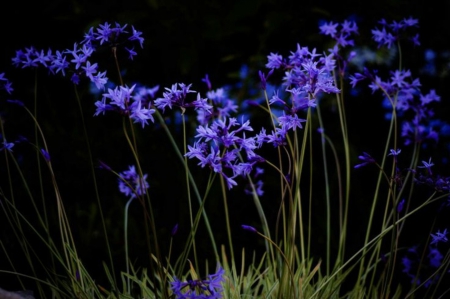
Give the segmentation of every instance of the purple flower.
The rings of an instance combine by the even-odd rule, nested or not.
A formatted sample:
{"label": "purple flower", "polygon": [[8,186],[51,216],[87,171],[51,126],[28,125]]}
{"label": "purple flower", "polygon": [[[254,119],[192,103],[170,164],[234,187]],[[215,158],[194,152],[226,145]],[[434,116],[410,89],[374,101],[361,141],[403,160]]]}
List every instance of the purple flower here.
{"label": "purple flower", "polygon": [[108,88],[108,92],[103,94],[103,96],[102,100],[106,102],[106,100],[109,100],[109,104],[113,106],[115,106],[123,112],[127,111],[128,107],[131,103],[132,95],[131,95],[134,89],[135,85],[131,86],[133,87],[123,86],[117,86],[113,89]]}
{"label": "purple flower", "polygon": [[430,157],[428,162],[424,161],[422,161],[423,166],[418,166],[418,168],[426,168],[428,171],[430,176],[431,174],[432,176],[431,167],[434,166],[434,163],[431,162],[431,157]]}
{"label": "purple flower", "polygon": [[438,231],[436,234],[431,234],[431,236],[432,240],[430,244],[438,244],[440,242],[444,242],[444,243],[448,241],[447,235],[448,233],[446,228],[443,232]]}
{"label": "purple flower", "polygon": [[[131,108],[131,113],[130,118],[134,120],[135,123],[139,122],[143,125],[142,126],[143,129],[146,124],[148,124],[147,120],[152,120],[150,121],[154,122],[154,119],[152,115],[156,111],[153,109],[148,109],[144,107],[140,107],[142,106],[141,101],[137,101],[137,105],[132,105]],[[132,103],[135,104],[136,102]]]}
{"label": "purple flower", "polygon": [[176,224],[175,225],[172,229],[171,232],[171,236],[173,236],[177,233],[178,229],[178,223]]}
{"label": "purple flower", "polygon": [[12,85],[12,84],[8,79],[4,77],[5,73],[0,73],[0,89],[4,89],[9,94],[11,94],[13,90]]}
{"label": "purple flower", "polygon": [[390,154],[387,155],[391,155],[395,157],[399,155],[401,153],[401,149],[396,150],[394,149],[390,149]]}
{"label": "purple flower", "polygon": [[372,158],[368,153],[364,152],[362,153],[364,154],[357,157],[363,162],[354,166],[355,169],[360,168],[369,164],[376,163],[375,159]]}
{"label": "purple flower", "polygon": [[275,130],[272,130],[272,133],[268,135],[265,132],[265,130],[262,130],[257,136],[258,143],[264,143],[264,142],[273,144],[274,147],[284,146],[287,144],[286,139],[286,137],[287,131],[281,128],[275,128]]}
{"label": "purple flower", "polygon": [[203,280],[199,279],[193,280],[181,281],[176,277],[174,275],[174,279],[171,283],[171,289],[176,299],[215,299],[222,298],[223,287],[222,284],[225,280],[223,276],[225,272],[222,267],[218,266],[216,273],[208,275],[208,278]]}
{"label": "purple flower", "polygon": [[49,154],[45,149],[41,149],[40,151],[46,161],[46,162],[50,162],[50,156]]}
{"label": "purple flower", "polygon": [[141,48],[143,47],[144,38],[141,36],[142,32],[138,31],[132,26],[131,34],[126,30],[127,24],[123,25],[123,26],[116,22],[114,28],[110,23],[105,22],[104,24],[99,24],[97,28],[91,27],[88,32],[84,35],[84,39],[81,43],[87,47],[93,50],[99,47],[104,45],[117,48],[119,46],[123,46],[130,56],[127,57],[131,60],[138,54],[134,51],[134,47],[126,47],[126,45],[138,43]]}
{"label": "purple flower", "polygon": [[102,114],[104,115],[106,111],[114,109],[113,108],[111,105],[107,104],[106,103],[106,98],[104,97],[101,101],[97,101],[94,103],[97,108],[96,109],[96,113],[95,111],[94,116],[99,116],[97,115]]}
{"label": "purple flower", "polygon": [[208,90],[211,90],[212,88],[212,87],[211,83],[209,79],[209,75],[207,73],[204,78],[201,79],[202,83],[203,81],[207,86]]}
{"label": "purple flower", "polygon": [[258,72],[261,82],[261,86],[264,91],[266,89],[267,81],[267,80],[273,72],[274,71],[273,67],[267,74],[266,76],[262,71],[260,71]]}
{"label": "purple flower", "polygon": [[428,255],[430,266],[435,268],[439,268],[441,265],[443,256],[437,248],[430,248],[429,254]]}
{"label": "purple flower", "polygon": [[66,61],[66,57],[62,52],[58,51],[56,51],[56,54],[54,58],[51,62],[51,64],[49,68],[51,72],[57,73],[60,72],[65,76],[65,70],[70,67],[68,66],[70,65],[68,61]]}
{"label": "purple flower", "polygon": [[94,80],[93,77],[93,76],[97,71],[97,63],[92,64],[88,61],[86,61],[86,64],[81,68],[85,71],[85,75],[92,80]]}
{"label": "purple flower", "polygon": [[8,150],[8,151],[12,152],[12,148],[14,147],[14,143],[10,142],[6,142],[5,140],[1,143],[3,143],[3,145],[0,149],[0,151],[4,150]]}
{"label": "purple flower", "polygon": [[337,26],[340,24],[336,23],[330,22],[329,23],[325,23],[319,27],[320,31],[320,33],[325,35],[329,35],[332,37],[334,37],[337,32]]}
{"label": "purple flower", "polygon": [[397,208],[397,213],[401,213],[403,210],[405,202],[405,199],[403,199],[398,203]]}
{"label": "purple flower", "polygon": [[241,225],[241,227],[245,230],[252,232],[257,233],[257,231],[254,227],[247,225]]}
{"label": "purple flower", "polygon": [[209,114],[211,114],[211,109],[213,109],[213,106],[209,104],[206,98],[201,98],[200,93],[197,93],[197,99],[191,103],[191,106],[195,107],[195,110],[201,110],[206,113]]}
{"label": "purple flower", "polygon": [[208,104],[208,110],[202,109],[196,109],[197,113],[197,119],[201,125],[206,125],[212,121],[226,118],[230,117],[233,113],[237,112],[238,107],[235,100],[229,98],[227,92],[224,88],[217,88],[219,89],[207,91],[207,95]]}
{"label": "purple flower", "polygon": [[[373,39],[378,43],[378,47],[385,46],[389,48],[396,42],[402,38],[402,33],[409,27],[417,27],[419,21],[410,17],[409,19],[404,19],[399,22],[395,21],[389,23],[383,19],[378,22],[383,27],[380,29],[376,28],[372,30]],[[418,35],[412,38],[414,45],[419,45],[420,43],[418,39]]]}
{"label": "purple flower", "polygon": [[183,83],[177,83],[173,84],[171,88],[165,88],[166,92],[163,93],[163,98],[157,98],[155,101],[155,105],[158,109],[162,109],[164,111],[167,106],[172,110],[172,106],[176,106],[180,107],[184,109],[190,106],[186,101],[187,94],[195,92],[196,91],[190,90],[191,84],[187,85]]}
{"label": "purple flower", "polygon": [[440,100],[440,96],[436,94],[434,89],[432,90],[430,90],[430,92],[428,94],[424,95],[421,94],[420,97],[420,101],[422,105],[426,105],[432,102],[439,102]]}
{"label": "purple flower", "polygon": [[119,173],[119,177],[118,181],[119,187],[120,192],[132,198],[145,194],[147,189],[149,188],[149,184],[146,180],[147,178],[147,174],[145,174],[141,177],[136,171],[135,166],[131,165],[133,166],[129,166],[129,169]]}
{"label": "purple flower", "polygon": [[130,49],[126,47],[125,48],[127,52],[128,50],[129,55],[129,59],[132,60],[133,60],[133,57],[137,55],[137,52],[134,51],[134,47]]}
{"label": "purple flower", "polygon": [[97,33],[94,34],[96,40],[100,40],[100,44],[101,46],[104,42],[108,42],[112,33],[111,29],[110,28],[110,24],[106,22],[105,24],[99,24],[99,28],[97,28]]}
{"label": "purple flower", "polygon": [[[248,186],[244,191],[245,193],[249,195],[253,195],[255,192],[258,197],[263,196],[264,194],[263,186],[264,184],[262,180],[259,180],[255,182],[257,183],[253,183],[253,186]],[[253,190],[254,188],[254,192]]]}
{"label": "purple flower", "polygon": [[144,39],[142,36],[141,38],[142,32],[135,30],[134,26],[132,26],[132,35],[128,38],[130,41],[137,40],[142,48],[143,48],[143,45]]}
{"label": "purple flower", "polygon": [[283,130],[291,130],[295,131],[297,127],[298,128],[300,129],[304,127],[300,124],[303,122],[307,122],[306,121],[305,119],[300,119],[295,113],[292,117],[292,115],[287,115],[283,114],[285,115],[279,117],[278,120]]}
{"label": "purple flower", "polygon": [[50,48],[47,53],[46,55],[44,52],[44,50],[39,51],[41,52],[36,51],[35,53],[36,59],[35,57],[34,62],[39,63],[46,67],[49,66],[46,64],[52,60],[52,52]]}
{"label": "purple flower", "polygon": [[72,77],[71,75],[71,80],[74,84],[78,85],[80,81],[80,78],[78,74],[77,73],[73,73]]}
{"label": "purple flower", "polygon": [[[268,62],[266,65],[267,68],[271,68],[272,69],[277,68],[275,69],[280,68],[284,65],[283,63],[283,59],[282,55],[271,53],[271,54],[267,56]],[[261,75],[260,76],[261,78]]]}
{"label": "purple flower", "polygon": [[[240,123],[234,118],[226,118],[223,120],[216,120],[210,125],[200,125],[197,129],[196,141],[193,146],[188,145],[188,152],[184,155],[189,158],[195,158],[201,161],[197,164],[203,167],[207,166],[213,171],[220,174],[227,184],[229,189],[238,184],[234,179],[238,176],[247,176],[250,172],[256,163],[263,161],[254,151],[257,147],[255,137],[247,137],[245,132],[253,131],[249,121]],[[245,152],[245,156],[240,157],[239,152]]]}
{"label": "purple flower", "polygon": [[[70,62],[74,63],[75,65],[75,70],[79,69],[81,66],[85,64],[89,56],[82,54],[84,53],[77,54],[82,51],[76,47],[78,46],[76,42],[74,45],[74,49],[70,51],[71,50],[67,50],[66,53],[70,54],[74,57],[73,58]],[[92,53],[92,52],[93,51],[89,52]]]}
{"label": "purple flower", "polygon": [[106,76],[106,71],[104,72],[98,72],[97,75],[93,76],[91,80],[96,86],[99,90],[104,90],[104,87],[107,82],[108,78]]}
{"label": "purple flower", "polygon": [[[339,93],[340,91],[335,85],[334,78],[331,73],[335,67],[335,63],[332,56],[324,56],[316,53],[316,50],[309,51],[308,48],[297,45],[297,50],[290,55],[288,61],[282,64],[284,71],[283,84],[286,88],[286,91],[292,93],[292,105],[286,105],[285,109],[289,109],[292,116],[300,110],[315,106],[315,101],[318,96],[323,93]],[[265,66],[272,66],[271,71],[275,69],[274,67],[280,64],[273,61],[280,61],[275,59],[276,55],[272,53],[269,57],[269,63]],[[260,70],[259,74],[262,82],[263,88],[265,87],[267,77]],[[276,99],[272,99],[272,103],[279,101]]]}

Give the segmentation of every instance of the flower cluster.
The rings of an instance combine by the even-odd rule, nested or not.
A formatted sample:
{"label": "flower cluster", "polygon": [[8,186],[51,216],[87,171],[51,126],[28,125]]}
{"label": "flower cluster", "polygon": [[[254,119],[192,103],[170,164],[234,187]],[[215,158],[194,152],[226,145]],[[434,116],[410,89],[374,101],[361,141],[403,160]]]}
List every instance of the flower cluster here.
{"label": "flower cluster", "polygon": [[[85,37],[81,43],[86,45],[89,47],[94,49],[104,44],[105,44],[111,47],[116,47],[120,45],[125,45],[131,42],[137,41],[142,49],[143,47],[144,38],[141,36],[143,32],[137,31],[132,25],[131,31],[131,35],[126,29],[127,25],[122,26],[115,22],[115,27],[111,27],[111,24],[105,22],[104,24],[100,24],[97,28],[91,27],[85,35]],[[125,48],[129,55],[129,58],[132,60],[137,53],[134,51],[134,47],[130,48],[125,47]]]}
{"label": "flower cluster", "polygon": [[414,247],[409,248],[406,254],[402,257],[401,262],[403,266],[403,272],[411,279],[411,283],[417,285],[423,284],[425,288],[428,288],[439,281],[441,276],[436,270],[442,265],[443,256],[439,249],[431,246],[428,248],[428,252],[426,261],[421,261],[421,256],[418,250],[417,246],[412,246]]}
{"label": "flower cluster", "polygon": [[207,99],[201,98],[200,93],[197,93],[197,97],[196,100],[190,102],[186,101],[187,95],[190,93],[194,93],[197,91],[190,90],[191,84],[187,85],[183,83],[179,83],[177,84],[173,84],[171,88],[165,88],[166,92],[163,92],[163,97],[155,99],[155,106],[163,111],[168,107],[172,110],[172,106],[180,107],[183,113],[187,107],[188,108],[192,107],[203,111],[207,113],[211,113],[210,110],[213,107],[207,103]]}
{"label": "flower cluster", "polygon": [[344,20],[346,21],[339,23],[330,22],[322,24],[319,28],[321,34],[325,35],[329,35],[336,42],[333,48],[328,50],[337,62],[338,70],[339,74],[343,76],[349,61],[353,59],[356,55],[355,51],[351,51],[349,55],[345,57],[341,54],[341,50],[349,46],[354,46],[353,35],[358,35],[358,25],[353,21]]}
{"label": "flower cluster", "polygon": [[117,47],[123,45],[129,55],[130,60],[137,54],[134,50],[134,47],[130,48],[124,46],[128,43],[133,43],[137,41],[142,49],[144,40],[141,36],[142,32],[135,30],[133,26],[131,35],[126,29],[127,25],[121,26],[117,22],[113,28],[108,22],[104,24],[100,24],[98,28],[91,27],[81,43],[75,43],[73,49],[69,49],[54,52],[49,48],[46,52],[42,49],[37,49],[32,46],[23,50],[18,50],[12,60],[14,66],[23,68],[43,66],[49,70],[51,74],[61,73],[64,77],[67,71],[72,72],[71,81],[75,84],[79,84],[80,80],[80,76],[88,78],[99,89],[103,89],[108,80],[106,76],[106,71],[103,72],[99,71],[97,63],[93,63],[89,60],[93,54],[100,46],[105,45],[113,48],[115,52]]}
{"label": "flower cluster", "polygon": [[232,114],[237,112],[238,107],[235,100],[229,98],[227,91],[223,88],[219,88],[215,90],[209,90],[206,95],[212,104],[210,110],[198,109],[197,112],[197,119],[200,125],[205,125],[214,120],[215,119],[223,119],[231,116]]}
{"label": "flower cluster", "polygon": [[441,192],[450,192],[450,177],[443,176],[439,175],[433,175],[431,171],[431,166],[435,165],[424,161],[423,160],[424,166],[419,166],[419,168],[425,168],[427,169],[426,173],[417,173],[414,179],[414,182],[419,185],[425,185],[431,187],[435,190]]}
{"label": "flower cluster", "polygon": [[[245,131],[253,131],[249,121],[239,123],[236,118],[226,118],[223,120],[216,120],[211,125],[199,126],[197,129],[196,141],[193,146],[188,145],[188,151],[185,155],[189,158],[196,158],[201,161],[197,164],[202,167],[209,166],[214,172],[218,173],[224,178],[229,189],[237,184],[234,179],[238,176],[247,176],[251,171],[254,165],[264,160],[253,151],[258,147],[256,137],[246,137]],[[242,157],[242,152],[246,153],[246,157]],[[227,174],[225,170],[229,170],[232,174]]]}
{"label": "flower cluster", "polygon": [[[447,237],[448,233],[447,228],[442,231],[438,230],[435,234],[430,234],[431,238],[431,241],[428,248],[428,252],[427,256],[428,260],[428,264],[420,263],[421,257],[417,250],[417,246],[414,246],[408,249],[407,253],[402,257],[403,271],[405,274],[411,278],[411,283],[421,284],[423,279],[425,288],[429,287],[433,284],[437,283],[442,276],[435,270],[442,266],[443,259],[443,255],[438,248],[438,244],[449,242]],[[424,273],[422,276],[420,272],[430,273],[426,279],[421,278],[426,277]]]}
{"label": "flower cluster", "polygon": [[[436,94],[435,90],[431,90],[427,93],[421,92],[421,84],[419,78],[412,78],[410,70],[401,70],[391,71],[389,79],[384,81],[378,76],[376,71],[371,72],[366,67],[362,73],[356,73],[350,76],[350,81],[353,88],[360,82],[366,79],[370,81],[369,87],[373,93],[377,91],[383,92],[384,100],[384,107],[391,109],[395,109],[399,117],[405,116],[402,121],[402,128],[401,135],[404,139],[404,144],[406,145],[430,141],[437,142],[439,133],[445,133],[443,130],[449,126],[441,121],[433,120],[434,113],[431,107],[436,102],[440,102],[440,97]],[[391,114],[386,114],[389,119]]]}
{"label": "flower cluster", "polygon": [[[349,46],[354,46],[354,40],[351,38],[353,34],[358,34],[358,28],[357,24],[353,21],[346,20],[340,24],[332,22],[325,23],[320,26],[319,25],[320,33],[324,35],[328,35],[333,38],[336,42],[336,46],[344,47]],[[338,31],[338,26],[340,27]]]}
{"label": "flower cluster", "polygon": [[149,184],[146,180],[147,178],[147,174],[140,176],[136,171],[135,166],[131,165],[133,166],[129,166],[129,169],[119,173],[119,177],[118,181],[119,187],[120,192],[129,197],[132,198],[145,194],[147,189],[149,188]]}
{"label": "flower cluster", "polygon": [[148,124],[148,120],[155,122],[152,114],[156,113],[154,109],[150,108],[151,104],[151,98],[154,97],[154,92],[152,89],[142,88],[139,91],[139,95],[135,97],[133,94],[136,84],[131,87],[125,86],[117,86],[113,89],[108,88],[108,92],[103,94],[102,100],[95,102],[96,109],[95,116],[103,114],[107,111],[115,111],[128,116],[136,123],[141,123],[142,127]]}
{"label": "flower cluster", "polygon": [[[378,44],[378,47],[386,46],[387,48],[391,48],[392,44],[404,37],[402,34],[405,33],[408,28],[418,26],[418,20],[411,17],[407,19],[406,18],[398,22],[396,21],[389,23],[384,19],[380,20],[379,23],[382,28],[380,29],[376,28],[372,30],[373,38]],[[419,34],[417,34],[412,37],[407,38],[412,41],[415,46],[420,45],[419,38]]]}
{"label": "flower cluster", "polygon": [[4,90],[9,94],[11,94],[13,90],[12,86],[12,82],[6,78],[5,77],[5,73],[0,73],[0,90]]}
{"label": "flower cluster", "polygon": [[297,43],[297,49],[287,58],[275,53],[268,55],[268,60],[266,67],[271,69],[267,77],[260,75],[263,83],[274,69],[284,69],[283,85],[285,86],[285,91],[289,96],[290,100],[286,101],[279,97],[279,90],[275,91],[269,102],[270,105],[281,105],[283,111],[283,115],[277,118],[278,125],[268,136],[263,129],[259,135],[260,142],[264,142],[271,143],[275,146],[285,145],[286,134],[291,130],[295,130],[302,127],[301,123],[306,121],[299,117],[298,113],[316,105],[316,100],[322,93],[339,93],[340,91],[335,85],[334,78],[331,73],[335,66],[335,61],[332,54],[325,56],[316,53],[316,50],[309,51],[308,47],[302,47]]}
{"label": "flower cluster", "polygon": [[225,280],[223,276],[225,272],[223,268],[219,266],[217,271],[213,274],[208,275],[208,278],[203,280],[195,280],[181,281],[174,276],[174,281],[171,282],[171,288],[174,294],[176,299],[217,299],[222,298],[223,287],[221,283]]}
{"label": "flower cluster", "polygon": [[293,99],[290,105],[277,98],[277,102],[283,103],[285,107],[289,107],[290,112],[294,113],[311,106],[315,106],[315,101],[318,95],[322,93],[338,93],[339,89],[335,85],[333,76],[331,74],[335,66],[335,62],[331,55],[325,56],[316,53],[316,50],[309,51],[308,47],[302,47],[298,44],[295,52],[291,52],[291,55],[286,59],[278,54],[272,53],[268,56],[268,60],[266,67],[272,69],[278,69],[280,68],[285,70],[285,75],[283,79],[283,83],[286,87],[286,91],[292,95]]}

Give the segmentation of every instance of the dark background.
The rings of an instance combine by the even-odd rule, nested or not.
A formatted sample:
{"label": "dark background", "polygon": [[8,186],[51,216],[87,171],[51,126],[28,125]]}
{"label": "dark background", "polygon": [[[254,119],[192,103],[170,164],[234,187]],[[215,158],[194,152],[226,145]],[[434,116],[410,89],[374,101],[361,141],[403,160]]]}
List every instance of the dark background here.
{"label": "dark background", "polygon": [[12,1],[7,9],[1,11],[2,37],[2,67],[5,68],[17,49],[33,45],[38,48],[66,49],[71,47],[75,41],[80,41],[89,28],[100,23],[108,22],[133,25],[144,33],[145,41],[145,51],[140,51],[132,72],[138,74],[145,73],[148,84],[170,84],[174,82],[186,80],[196,82],[207,73],[214,79],[221,83],[226,82],[228,74],[231,70],[235,71],[243,64],[259,65],[270,52],[286,53],[294,48],[297,42],[314,48],[320,42],[317,38],[318,22],[322,20],[340,22],[349,17],[356,18],[361,29],[373,28],[380,17],[390,21],[412,16],[419,19],[422,45],[437,50],[445,48],[448,42],[450,22],[448,16],[450,9],[450,1],[425,1],[421,0],[409,1],[392,0],[376,1],[259,1],[255,0],[235,1],[160,1],[156,0],[98,1],[54,1]]}
{"label": "dark background", "polygon": [[[16,50],[31,46],[41,49],[63,50],[72,48],[74,42],[80,42],[90,27],[106,22],[132,25],[144,34],[145,44],[133,61],[123,60],[124,80],[130,85],[135,81],[150,86],[168,87],[176,82],[193,83],[193,90],[205,91],[200,79],[208,72],[214,88],[238,82],[238,73],[243,64],[248,65],[253,82],[257,85],[257,71],[263,69],[268,54],[274,51],[287,56],[298,44],[323,51],[327,49],[327,38],[318,35],[319,21],[341,22],[348,18],[356,19],[361,32],[367,33],[358,37],[358,42],[370,44],[370,31],[381,17],[389,21],[412,17],[419,19],[421,47],[404,53],[412,71],[419,72],[424,63],[423,50],[432,49],[437,52],[437,75],[420,77],[425,89],[435,88],[445,104],[438,114],[448,120],[449,77],[448,73],[450,41],[450,1],[259,1],[255,0],[233,1],[162,1],[156,0],[86,1],[10,1],[8,9],[1,9],[0,20],[2,31],[0,54],[0,71],[13,81],[16,96],[28,104],[32,104],[34,72],[30,70],[16,70],[10,64]],[[48,136],[54,166],[69,213],[75,219],[74,232],[81,245],[79,250],[89,268],[101,274],[101,259],[106,259],[99,221],[89,167],[76,100],[69,78],[47,77],[45,72],[40,72],[39,83],[39,117]],[[180,223],[179,238],[175,251],[181,247],[188,232],[188,222],[181,165],[167,149],[166,137],[159,129],[151,128],[139,133],[142,143],[142,161],[148,173],[157,216],[158,232],[166,241],[174,224]],[[133,162],[122,135],[120,118],[112,116],[91,118],[97,98],[88,93],[87,85],[80,84],[80,89],[95,160],[100,159],[119,172],[124,170]],[[126,200],[115,189],[116,177],[96,168],[103,205],[107,207],[108,230],[113,248],[119,248],[115,253],[121,261],[123,254],[122,214]],[[255,240],[238,230],[241,223],[258,223],[251,199],[236,191],[230,193],[230,209],[239,252],[241,244],[253,249]],[[372,149],[376,153],[377,135],[366,133],[359,121],[375,124],[380,120],[366,101],[356,101],[349,111],[366,111],[352,118],[351,132],[362,142],[356,153]],[[130,210],[130,238],[135,241],[131,254],[141,264],[147,263],[142,225],[142,212],[136,203]],[[2,103],[8,122],[16,124],[11,134],[33,136],[29,120],[19,114],[19,109],[7,108]],[[224,232],[223,202],[209,202],[219,243],[227,242]],[[265,198],[268,210],[275,211],[270,217],[273,221],[278,204],[271,202],[269,193]],[[200,252],[206,256],[210,254],[209,242],[200,242]],[[362,186],[354,194],[365,195]],[[208,172],[196,171],[206,179]],[[16,154],[21,155],[21,148],[17,146]],[[0,287],[9,287],[0,280]],[[439,153],[447,154],[446,148]],[[6,236],[7,230],[0,230]],[[161,246],[167,249],[167,242]]]}

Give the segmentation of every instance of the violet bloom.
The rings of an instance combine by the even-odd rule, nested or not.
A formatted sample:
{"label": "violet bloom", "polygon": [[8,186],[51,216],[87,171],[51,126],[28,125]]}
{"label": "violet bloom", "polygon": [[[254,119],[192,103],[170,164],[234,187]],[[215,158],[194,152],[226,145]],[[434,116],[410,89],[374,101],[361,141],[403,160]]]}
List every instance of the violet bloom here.
{"label": "violet bloom", "polygon": [[181,281],[176,277],[174,277],[174,281],[171,282],[171,289],[176,299],[217,299],[222,298],[223,287],[222,284],[225,280],[223,276],[225,272],[222,267],[218,266],[216,273],[208,275],[208,278],[203,280],[199,279],[193,280]]}
{"label": "violet bloom", "polygon": [[153,114],[155,113],[155,110],[150,108],[151,103],[148,97],[151,96],[146,88],[140,88],[138,97],[133,96],[136,84],[130,87],[126,86],[117,86],[113,89],[108,89],[108,92],[103,94],[102,100],[96,102],[95,105],[97,108],[94,116],[105,113],[107,111],[116,111],[123,115],[127,115],[136,123],[141,123],[143,128],[148,124],[148,120],[154,122]]}
{"label": "violet bloom", "polygon": [[431,236],[432,240],[430,244],[439,244],[437,243],[442,242],[444,243],[448,241],[447,234],[448,236],[448,232],[446,228],[443,232],[438,231],[434,234],[431,234]]}
{"label": "violet bloom", "polygon": [[245,230],[255,233],[257,233],[257,231],[254,227],[247,225],[241,225],[241,227]]}
{"label": "violet bloom", "polygon": [[[232,114],[237,112],[238,106],[235,100],[230,98],[226,89],[222,88],[219,88],[214,90],[209,90],[206,94],[207,98],[211,104],[209,110],[201,109],[197,109],[197,119],[200,125],[206,125],[211,122],[215,120],[225,119],[226,118],[231,117]],[[208,80],[206,84],[211,84]]]}
{"label": "violet bloom", "polygon": [[405,199],[403,199],[398,203],[397,208],[397,213],[401,213],[403,211],[405,202]]}
{"label": "violet bloom", "polygon": [[40,151],[46,161],[46,162],[50,162],[50,156],[49,154],[45,149],[41,149]]}
{"label": "violet bloom", "polygon": [[122,171],[124,172],[119,173],[120,178],[118,180],[119,188],[120,192],[127,196],[131,198],[135,198],[136,196],[140,196],[146,193],[146,191],[149,187],[147,180],[147,174],[144,174],[142,177],[137,173],[134,165],[130,165],[128,170]]}
{"label": "violet bloom", "polygon": [[263,196],[264,192],[263,187],[264,183],[263,182],[259,177],[260,176],[264,173],[264,169],[259,167],[255,167],[253,172],[251,176],[253,183],[249,182],[245,189],[244,190],[245,193],[249,195],[253,195],[255,192],[257,196]]}
{"label": "violet bloom", "polygon": [[341,92],[336,86],[332,72],[335,67],[335,63],[332,55],[325,56],[321,54],[317,54],[315,49],[310,51],[307,47],[302,47],[298,44],[296,50],[285,60],[281,55],[272,53],[268,57],[268,62],[265,67],[272,68],[266,77],[260,70],[259,75],[264,88],[268,77],[274,70],[279,68],[285,71],[283,79],[283,84],[286,92],[291,94],[288,100],[280,99],[277,91],[268,103],[271,105],[280,104],[285,113],[281,118],[279,124],[281,128],[275,128],[271,135],[260,135],[259,140],[273,143],[276,147],[284,144],[287,131],[302,127],[301,123],[305,120],[299,118],[298,113],[316,106],[316,99],[325,93],[328,94]]}
{"label": "violet bloom", "polygon": [[399,70],[391,71],[388,79],[384,80],[377,75],[375,71],[371,74],[370,70],[364,69],[363,73],[356,73],[350,77],[351,83],[353,87],[358,83],[366,79],[370,81],[369,88],[374,92],[381,92],[384,98],[384,105],[390,112],[386,115],[389,120],[391,117],[392,109],[395,109],[398,117],[402,120],[401,129],[401,135],[404,139],[404,145],[418,143],[422,144],[427,141],[432,142],[437,142],[440,135],[445,135],[444,130],[449,126],[438,120],[433,119],[435,114],[431,105],[440,101],[440,96],[436,94],[435,90],[431,90],[427,93],[421,92],[421,84],[419,78],[413,78],[410,70]]}
{"label": "violet bloom", "polygon": [[401,153],[401,149],[396,150],[394,149],[390,149],[390,154],[387,155],[391,155],[395,157],[399,155]]}
{"label": "violet bloom", "polygon": [[354,166],[355,169],[360,168],[369,164],[371,164],[376,163],[375,159],[372,158],[368,153],[364,152],[362,153],[364,154],[357,157],[363,162]]}
{"label": "violet bloom", "polygon": [[[418,27],[418,20],[411,17],[407,19],[406,18],[398,22],[394,21],[390,23],[383,19],[378,22],[383,27],[379,28],[372,29],[373,40],[378,43],[378,48],[385,46],[389,48],[403,37],[403,33],[410,27]],[[409,38],[416,46],[420,45],[418,34],[416,34]]]}
{"label": "violet bloom", "polygon": [[190,89],[192,84],[187,85],[183,83],[177,83],[173,84],[171,88],[166,88],[162,98],[157,98],[154,102],[155,106],[159,109],[164,111],[166,107],[170,108],[171,110],[173,106],[181,107],[182,113],[184,113],[185,109],[193,107],[196,110],[200,110],[206,113],[210,114],[213,107],[209,105],[207,99],[202,98],[198,92],[197,95],[197,99],[193,101],[188,101],[187,97],[189,93],[195,93],[196,91]]}
{"label": "violet bloom", "polygon": [[[238,184],[234,179],[238,176],[247,176],[250,172],[256,163],[264,160],[253,151],[257,148],[255,137],[247,137],[245,133],[253,130],[248,121],[240,123],[234,118],[226,118],[223,120],[214,121],[211,125],[199,126],[197,129],[196,141],[193,146],[188,145],[188,151],[185,156],[189,158],[195,158],[201,161],[197,164],[203,167],[207,166],[213,171],[220,174],[225,180],[228,188],[229,189]],[[245,156],[241,154],[245,152]]]}
{"label": "violet bloom", "polygon": [[423,166],[418,166],[418,168],[426,168],[428,171],[429,175],[432,175],[431,167],[434,166],[434,163],[431,162],[431,157],[430,157],[428,162],[424,161],[422,161]]}
{"label": "violet bloom", "polygon": [[201,79],[201,81],[205,83],[207,86],[208,90],[211,90],[212,89],[212,85],[208,74],[206,74],[204,78]]}
{"label": "violet bloom", "polygon": [[358,28],[357,24],[353,21],[346,20],[342,23],[336,23],[330,22],[322,24],[319,28],[321,34],[328,35],[333,38],[336,42],[336,46],[341,47],[354,46],[354,40],[351,38],[353,34],[358,34]]}
{"label": "violet bloom", "polygon": [[5,139],[2,143],[3,145],[4,146],[0,147],[0,151],[4,150],[8,150],[8,151],[12,152],[12,148],[14,147],[14,143],[10,142],[6,142]]}
{"label": "violet bloom", "polygon": [[12,84],[8,79],[4,77],[5,73],[0,73],[0,90],[3,89],[9,94],[11,94],[13,90],[12,85]]}
{"label": "violet bloom", "polygon": [[134,49],[133,45],[137,43],[142,49],[144,40],[141,36],[143,32],[137,31],[133,26],[131,34],[126,30],[127,26],[116,23],[112,25],[106,22],[95,28],[91,27],[85,35],[81,43],[75,43],[72,49],[67,49],[63,51],[56,51],[54,55],[51,50],[46,51],[37,49],[31,47],[16,51],[16,56],[11,60],[14,66],[23,68],[30,67],[37,67],[42,66],[46,68],[53,74],[61,73],[64,76],[69,69],[72,73],[71,79],[73,83],[78,84],[83,76],[89,78],[92,83],[99,89],[103,90],[107,82],[106,72],[97,71],[97,64],[89,61],[98,48],[103,46],[112,47],[117,54],[119,48],[124,48],[128,55],[129,59],[133,60],[137,53]]}
{"label": "violet bloom", "polygon": [[[93,48],[96,48],[104,45],[112,47],[125,46],[131,43],[137,42],[142,49],[143,46],[144,38],[141,36],[143,32],[137,31],[132,25],[132,29],[131,36],[129,31],[126,30],[127,24],[123,25],[123,26],[116,22],[114,26],[106,22],[103,24],[99,24],[98,28],[90,28],[84,39],[81,43]],[[130,55],[129,59],[132,59],[133,54],[131,54],[129,49],[133,49],[129,47],[127,51]]]}
{"label": "violet bloom", "polygon": [[142,102],[138,100],[137,105],[132,106],[130,118],[134,120],[134,123],[141,123],[143,129],[145,127],[144,126],[148,124],[148,120],[149,120],[154,123],[154,119],[152,115],[155,111],[154,109],[150,109],[143,107]]}

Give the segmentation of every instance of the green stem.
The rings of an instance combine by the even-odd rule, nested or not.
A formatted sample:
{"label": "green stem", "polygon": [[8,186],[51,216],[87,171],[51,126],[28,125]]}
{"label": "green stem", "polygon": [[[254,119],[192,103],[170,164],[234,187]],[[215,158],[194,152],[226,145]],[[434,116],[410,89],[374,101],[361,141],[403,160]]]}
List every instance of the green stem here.
{"label": "green stem", "polygon": [[131,203],[135,197],[131,197],[127,202],[125,206],[124,221],[124,228],[125,248],[125,259],[126,265],[127,281],[127,291],[126,289],[127,294],[130,294],[131,289],[130,284],[130,279],[128,275],[130,274],[130,273],[129,269],[130,265],[128,250],[128,213],[129,207]]}

